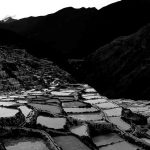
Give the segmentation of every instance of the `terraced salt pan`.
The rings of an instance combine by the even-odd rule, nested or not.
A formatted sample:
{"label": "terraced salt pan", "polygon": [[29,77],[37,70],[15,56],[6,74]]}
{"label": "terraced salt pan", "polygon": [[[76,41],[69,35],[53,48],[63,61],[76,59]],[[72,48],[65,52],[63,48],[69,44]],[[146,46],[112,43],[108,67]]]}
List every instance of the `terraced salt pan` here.
{"label": "terraced salt pan", "polygon": [[150,108],[148,107],[128,107],[128,109],[129,109],[133,112],[143,112],[141,111],[145,112],[143,111],[148,111]]}
{"label": "terraced salt pan", "polygon": [[93,88],[87,88],[86,87],[85,92],[90,93],[92,93],[93,91],[93,93],[97,91]]}
{"label": "terraced salt pan", "polygon": [[96,94],[82,94],[82,97],[88,100],[93,99],[100,99],[102,97],[100,95]]}
{"label": "terraced salt pan", "polygon": [[59,136],[57,137],[53,137],[56,143],[61,147],[62,147],[63,150],[90,150],[90,148],[89,148],[76,137],[72,136]]}
{"label": "terraced salt pan", "polygon": [[61,102],[57,99],[50,99],[45,101],[47,102],[45,103],[55,103],[59,104]]}
{"label": "terraced salt pan", "polygon": [[33,92],[28,92],[29,95],[38,96],[43,95],[43,92],[39,91],[31,91]]}
{"label": "terraced salt pan", "polygon": [[18,103],[24,104],[29,103],[25,100],[17,100]]}
{"label": "terraced salt pan", "polygon": [[70,130],[71,132],[79,136],[89,136],[89,134],[88,130],[89,130],[87,125],[79,125],[81,126],[72,127]]}
{"label": "terraced salt pan", "polygon": [[140,114],[142,114],[144,116],[150,117],[150,110],[146,110],[148,111],[140,112]]}
{"label": "terraced salt pan", "polygon": [[14,102],[8,102],[0,101],[0,106],[11,106],[17,104]]}
{"label": "terraced salt pan", "polygon": [[82,107],[86,107],[88,105],[82,102],[76,101],[72,101],[74,102],[63,102],[62,105],[64,108],[73,108]]}
{"label": "terraced salt pan", "polygon": [[106,103],[96,104],[99,108],[106,109],[115,108],[120,107],[118,105],[108,102]]}
{"label": "terraced salt pan", "polygon": [[96,136],[92,138],[93,142],[97,145],[96,146],[100,147],[98,146],[104,146],[110,144],[120,142],[125,140],[123,139],[118,135],[114,133],[110,133],[108,134],[107,134]]}
{"label": "terraced salt pan", "polygon": [[16,115],[16,114],[20,111],[16,109],[12,109],[1,107],[0,107],[0,118],[3,117],[12,117]]}
{"label": "terraced salt pan", "polygon": [[150,144],[150,139],[144,138],[141,139],[143,140],[147,143]]}
{"label": "terraced salt pan", "polygon": [[130,125],[121,119],[121,117],[109,117],[110,122],[116,125],[121,129],[125,131],[130,129],[132,127]]}
{"label": "terraced salt pan", "polygon": [[10,95],[9,98],[14,98],[12,99],[17,98],[20,96],[18,95]]}
{"label": "terraced salt pan", "polygon": [[60,101],[65,102],[66,100],[66,102],[70,101],[74,101],[75,100],[74,96],[54,96],[53,98],[59,99]]}
{"label": "terraced salt pan", "polygon": [[93,112],[97,112],[98,110],[96,108],[92,107],[90,108],[64,108],[64,111],[67,113],[84,113]]}
{"label": "terraced salt pan", "polygon": [[70,115],[68,116],[78,120],[87,121],[93,121],[102,120],[103,118],[103,114],[97,113],[86,113],[88,114],[85,113],[83,114],[76,114]]}
{"label": "terraced salt pan", "polygon": [[84,102],[92,104],[97,104],[107,102],[107,100],[105,99],[95,99],[93,100],[88,100],[84,101]]}
{"label": "terraced salt pan", "polygon": [[99,150],[141,150],[141,148],[135,145],[129,143],[125,141],[117,143],[116,143],[112,145],[110,145],[103,147],[99,148]]}
{"label": "terraced salt pan", "polygon": [[19,107],[18,107],[22,112],[23,113],[25,117],[29,116],[27,115],[33,110],[31,109],[26,106],[21,106]]}
{"label": "terraced salt pan", "polygon": [[53,118],[42,116],[38,116],[37,120],[37,124],[40,124],[49,128],[58,129],[63,129],[66,124],[67,120],[66,122],[66,118]]}
{"label": "terraced salt pan", "polygon": [[41,139],[35,138],[25,137],[27,138],[12,139],[8,139],[4,141],[4,144],[7,150],[49,150],[49,149],[46,145],[46,143]]}
{"label": "terraced salt pan", "polygon": [[3,95],[2,95],[1,94],[0,99],[4,99],[8,97]]}
{"label": "terraced salt pan", "polygon": [[76,90],[68,89],[64,89],[59,91],[65,93],[71,93],[69,94],[76,92]]}
{"label": "terraced salt pan", "polygon": [[0,99],[3,101],[14,101],[14,98],[2,98],[4,99]]}
{"label": "terraced salt pan", "polygon": [[55,96],[69,96],[70,94],[71,93],[64,92],[52,91],[51,94]]}
{"label": "terraced salt pan", "polygon": [[103,110],[105,114],[109,117],[113,116],[118,117],[116,116],[121,116],[122,108],[115,108],[111,109]]}
{"label": "terraced salt pan", "polygon": [[30,103],[29,105],[37,109],[38,110],[40,110],[48,112],[55,115],[56,114],[61,114],[62,111],[60,107],[55,105],[50,105],[36,104]]}

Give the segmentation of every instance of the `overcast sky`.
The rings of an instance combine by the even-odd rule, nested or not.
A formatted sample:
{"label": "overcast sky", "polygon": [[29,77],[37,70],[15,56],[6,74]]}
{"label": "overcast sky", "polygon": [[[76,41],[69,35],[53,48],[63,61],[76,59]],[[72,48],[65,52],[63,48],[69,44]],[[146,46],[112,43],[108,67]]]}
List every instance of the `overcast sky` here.
{"label": "overcast sky", "polygon": [[12,16],[15,18],[22,18],[30,16],[37,16],[44,15],[56,12],[57,11],[62,8],[71,6],[76,8],[85,7],[95,7],[98,9],[99,9],[104,6],[114,2],[118,1],[120,0],[0,0],[0,19],[2,19],[7,16]]}

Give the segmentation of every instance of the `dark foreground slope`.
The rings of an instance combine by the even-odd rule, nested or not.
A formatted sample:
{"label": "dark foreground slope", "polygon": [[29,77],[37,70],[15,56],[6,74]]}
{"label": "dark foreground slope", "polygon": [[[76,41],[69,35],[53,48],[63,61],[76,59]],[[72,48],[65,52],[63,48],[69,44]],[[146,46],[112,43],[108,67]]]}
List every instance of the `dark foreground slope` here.
{"label": "dark foreground slope", "polygon": [[122,98],[145,99],[149,99],[150,95],[150,25],[147,25],[136,33],[129,36],[119,38],[106,45],[87,57],[86,60],[86,64],[81,70],[80,77],[82,74],[82,80],[88,83],[97,89],[102,94],[111,98],[117,98],[124,97]]}
{"label": "dark foreground slope", "polygon": [[18,49],[6,46],[0,46],[0,92],[5,91],[20,90],[24,88],[26,89],[37,88],[44,88],[49,87],[50,84],[55,80],[59,81],[61,83],[65,83],[72,82],[74,81],[70,75],[66,72],[61,69],[50,61],[42,59],[39,59],[27,53],[26,50],[22,49]]}
{"label": "dark foreground slope", "polygon": [[57,58],[57,63],[63,58],[80,58],[84,57],[97,49],[102,46],[108,43],[119,36],[128,35],[137,31],[141,27],[145,25],[150,22],[150,4],[148,0],[123,0],[116,3],[110,5],[99,10],[92,8],[85,9],[85,8],[78,9],[70,8],[66,8],[59,11],[53,14],[45,16],[35,17],[31,17],[22,19],[5,24],[0,24],[0,27],[9,29],[29,39],[31,48],[30,49],[30,53],[40,56],[47,57],[54,60]]}

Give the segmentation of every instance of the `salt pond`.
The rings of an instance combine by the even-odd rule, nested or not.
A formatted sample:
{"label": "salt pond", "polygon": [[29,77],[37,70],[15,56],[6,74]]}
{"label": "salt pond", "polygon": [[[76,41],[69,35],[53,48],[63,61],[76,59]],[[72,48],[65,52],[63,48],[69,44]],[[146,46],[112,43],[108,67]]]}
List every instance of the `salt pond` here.
{"label": "salt pond", "polygon": [[85,107],[88,105],[82,102],[76,101],[72,101],[74,102],[63,102],[62,105],[64,108],[71,108],[72,106],[72,108]]}
{"label": "salt pond", "polygon": [[23,113],[25,117],[29,116],[27,115],[33,110],[31,109],[26,106],[21,106],[19,107],[18,107],[22,112]]}
{"label": "salt pond", "polygon": [[64,108],[64,111],[68,113],[80,113],[93,112],[97,112],[98,110],[96,108],[92,107],[90,108]]}
{"label": "salt pond", "polygon": [[12,139],[8,139],[4,140],[4,144],[7,150],[49,150],[49,149],[46,145],[44,141],[42,139],[36,138],[24,137],[26,138]]}
{"label": "salt pond", "polygon": [[125,140],[123,139],[118,135],[114,133],[107,133],[109,134],[100,135],[93,137],[93,141],[96,145],[96,146],[100,147],[98,146],[102,146],[110,144],[120,142]]}
{"label": "salt pond", "polygon": [[112,108],[114,109],[103,110],[105,114],[109,117],[114,116],[121,116],[122,108]]}
{"label": "salt pond", "polygon": [[121,117],[109,117],[110,122],[116,125],[121,129],[125,131],[130,129],[132,127],[130,125],[121,119]]}
{"label": "salt pond", "polygon": [[14,102],[8,102],[0,101],[0,106],[11,106],[17,104]]}
{"label": "salt pond", "polygon": [[75,119],[86,121],[91,121],[102,120],[103,116],[103,114],[99,113],[86,113],[82,114],[73,114],[68,116],[71,117]]}
{"label": "salt pond", "polygon": [[61,147],[62,147],[63,150],[90,150],[90,148],[89,148],[76,137],[72,136],[59,136],[57,137],[53,137],[57,144]]}
{"label": "salt pond", "polygon": [[99,108],[106,109],[115,108],[119,107],[119,106],[110,102],[105,103],[97,104],[95,105],[99,107]]}
{"label": "salt pond", "polygon": [[107,102],[107,100],[105,99],[95,99],[93,100],[88,100],[84,101],[84,102],[92,104],[97,104]]}
{"label": "salt pond", "polygon": [[141,148],[135,145],[129,143],[125,141],[117,143],[114,144],[99,148],[99,150],[141,150]]}
{"label": "salt pond", "polygon": [[2,107],[0,107],[0,117],[12,117],[16,115],[19,111],[20,110],[15,109],[11,109]]}
{"label": "salt pond", "polygon": [[49,105],[37,104],[31,103],[28,105],[32,106],[37,109],[40,110],[49,112],[51,114],[55,114],[53,115],[57,114],[61,114],[62,109],[58,106],[54,105]]}
{"label": "salt pond", "polygon": [[59,129],[63,129],[66,124],[66,118],[53,118],[42,116],[38,116],[37,119],[37,124],[40,124],[49,128]]}
{"label": "salt pond", "polygon": [[89,130],[87,125],[79,125],[81,126],[72,127],[70,130],[71,132],[77,135],[82,136],[89,136],[89,134],[88,130]]}

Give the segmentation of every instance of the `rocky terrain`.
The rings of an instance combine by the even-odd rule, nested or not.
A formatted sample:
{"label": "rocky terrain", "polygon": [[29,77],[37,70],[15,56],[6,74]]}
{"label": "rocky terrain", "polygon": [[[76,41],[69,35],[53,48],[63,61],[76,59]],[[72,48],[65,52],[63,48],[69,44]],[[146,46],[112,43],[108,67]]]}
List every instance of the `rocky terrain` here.
{"label": "rocky terrain", "polygon": [[14,48],[11,46],[0,46],[0,92],[17,90],[21,91],[22,89],[41,88],[47,87],[51,84],[54,83],[54,84],[75,82],[73,78],[72,78],[70,74],[61,69],[56,65],[52,62],[47,60],[48,59],[39,59],[27,53],[25,49],[20,49]]}

